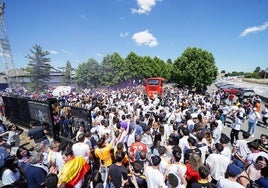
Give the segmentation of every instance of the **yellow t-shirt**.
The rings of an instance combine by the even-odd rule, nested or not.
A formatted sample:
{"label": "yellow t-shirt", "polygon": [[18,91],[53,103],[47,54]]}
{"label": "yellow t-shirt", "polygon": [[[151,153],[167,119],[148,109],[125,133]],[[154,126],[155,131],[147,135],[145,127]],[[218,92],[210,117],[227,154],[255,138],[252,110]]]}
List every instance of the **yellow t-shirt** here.
{"label": "yellow t-shirt", "polygon": [[112,148],[112,144],[108,144],[103,148],[96,148],[95,150],[95,154],[100,160],[104,161],[105,166],[109,167],[112,163],[112,159],[111,156],[110,151]]}

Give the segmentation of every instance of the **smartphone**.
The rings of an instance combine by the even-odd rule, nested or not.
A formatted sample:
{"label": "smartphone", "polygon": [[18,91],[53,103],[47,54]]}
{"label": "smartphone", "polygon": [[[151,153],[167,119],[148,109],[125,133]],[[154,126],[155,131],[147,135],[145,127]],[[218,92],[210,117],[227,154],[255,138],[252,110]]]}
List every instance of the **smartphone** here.
{"label": "smartphone", "polygon": [[127,174],[128,173],[123,171],[122,174],[124,180],[127,180],[128,179]]}

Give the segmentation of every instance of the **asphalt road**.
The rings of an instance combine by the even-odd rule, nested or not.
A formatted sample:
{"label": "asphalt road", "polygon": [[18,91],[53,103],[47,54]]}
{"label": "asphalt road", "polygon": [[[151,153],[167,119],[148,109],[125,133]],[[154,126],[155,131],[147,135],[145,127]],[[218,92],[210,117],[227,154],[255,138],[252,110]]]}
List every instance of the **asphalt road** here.
{"label": "asphalt road", "polygon": [[[268,135],[268,129],[261,126],[262,125],[263,125],[262,121],[259,121],[253,138],[251,137],[248,139],[251,141],[255,140],[260,138],[261,134],[265,134]],[[223,133],[230,137],[231,129],[231,120],[229,119],[227,119],[228,123],[227,122],[228,127],[227,125],[223,130]],[[247,120],[246,120],[241,128],[241,132],[239,134],[239,139],[242,139],[242,132],[248,130],[248,124]],[[210,87],[209,85],[207,92],[211,94],[212,92],[217,90],[217,88],[213,83]],[[264,107],[264,102],[261,102],[261,109],[265,108]],[[262,120],[262,115],[261,118]],[[235,99],[236,101],[236,98]]]}

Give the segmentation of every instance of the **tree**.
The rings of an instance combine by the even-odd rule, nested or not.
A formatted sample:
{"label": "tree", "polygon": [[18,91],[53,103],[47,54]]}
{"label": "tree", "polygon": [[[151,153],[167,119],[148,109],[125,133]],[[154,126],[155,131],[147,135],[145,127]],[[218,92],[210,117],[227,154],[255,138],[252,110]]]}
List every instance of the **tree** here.
{"label": "tree", "polygon": [[64,73],[63,82],[68,85],[71,85],[72,83],[72,73],[73,69],[69,60],[68,62],[67,60]]}
{"label": "tree", "polygon": [[174,68],[175,80],[177,83],[186,85],[190,87],[190,88],[194,87],[195,89],[200,91],[206,89],[207,86],[213,83],[213,82],[216,78],[218,73],[217,67],[215,65],[215,60],[212,54],[205,50],[203,50],[199,48],[188,48],[183,52],[182,56],[177,58],[174,63]]}
{"label": "tree", "polygon": [[30,49],[31,54],[27,54],[26,58],[29,59],[27,70],[29,74],[28,74],[30,78],[30,82],[29,85],[31,90],[34,91],[40,92],[41,91],[48,88],[46,82],[50,80],[50,71],[51,67],[49,63],[50,63],[50,58],[45,56],[49,55],[49,52],[47,51],[43,51],[40,45],[37,45],[33,46],[33,49]]}
{"label": "tree", "polygon": [[254,71],[252,71],[257,73],[260,72],[261,68],[260,67],[256,67]]}
{"label": "tree", "polygon": [[101,63],[100,73],[101,73],[100,81],[102,85],[107,86],[112,86],[117,85],[127,79],[127,68],[124,59],[117,53],[113,53],[112,55],[108,55],[104,57],[102,62]]}
{"label": "tree", "polygon": [[95,59],[91,58],[89,59],[88,59],[87,63],[85,63],[79,64],[77,70],[76,69],[75,79],[79,87],[86,88],[90,88],[97,87],[99,84],[100,70],[100,66],[98,62]]}

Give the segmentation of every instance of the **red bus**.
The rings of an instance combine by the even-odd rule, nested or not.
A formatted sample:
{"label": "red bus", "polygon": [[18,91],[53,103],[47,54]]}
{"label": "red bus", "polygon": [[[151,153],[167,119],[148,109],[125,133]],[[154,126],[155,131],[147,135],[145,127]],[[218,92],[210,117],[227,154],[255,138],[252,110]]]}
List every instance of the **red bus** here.
{"label": "red bus", "polygon": [[149,98],[153,98],[156,96],[154,95],[159,95],[160,93],[160,96],[163,92],[163,84],[164,78],[160,77],[157,77],[153,78],[147,78],[146,80],[145,87],[147,95]]}

